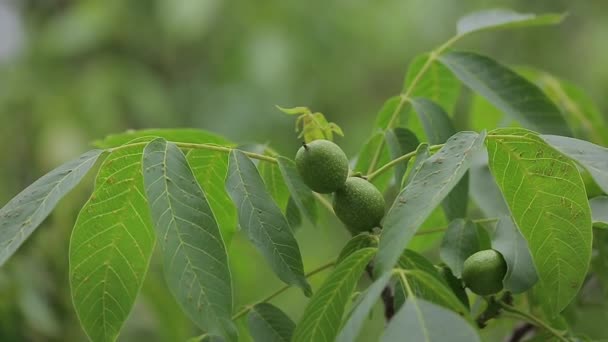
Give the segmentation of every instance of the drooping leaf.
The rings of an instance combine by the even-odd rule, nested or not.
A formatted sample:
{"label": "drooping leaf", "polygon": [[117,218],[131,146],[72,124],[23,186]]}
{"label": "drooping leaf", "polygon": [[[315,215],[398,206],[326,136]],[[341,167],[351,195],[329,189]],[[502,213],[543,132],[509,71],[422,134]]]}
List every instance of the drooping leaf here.
{"label": "drooping leaf", "polygon": [[371,285],[367,289],[359,298],[350,313],[347,320],[341,329],[339,334],[336,339],[336,342],[351,342],[356,340],[364,323],[373,307],[378,300],[382,292],[389,282],[392,276],[392,273],[385,273]]}
{"label": "drooping leaf", "polygon": [[[415,98],[411,100],[414,109],[423,125],[429,143],[435,145],[445,143],[456,131],[450,118],[440,106],[430,100],[423,98]],[[442,204],[448,220],[452,220],[466,216],[468,200],[468,174],[465,174],[460,181],[449,194]]]}
{"label": "drooping leaf", "polygon": [[[388,148],[384,140],[384,135],[382,132],[378,132],[369,139],[362,148],[358,156],[356,164],[354,168],[354,172],[360,172],[365,175],[372,171],[389,162],[390,158]],[[382,192],[386,189],[392,176],[390,172],[387,172],[373,179],[372,183]],[[370,166],[375,163],[375,168],[371,171]]]}
{"label": "drooping leaf", "polygon": [[473,53],[465,52],[449,52],[439,57],[440,61],[445,65],[467,86],[485,98],[512,118],[520,122],[525,127],[544,133],[564,135],[571,135],[570,130],[560,111],[555,105],[537,86],[513,71],[488,57]]}
{"label": "drooping leaf", "polygon": [[21,192],[0,209],[0,267],[4,264],[52,211],[60,200],[76,186],[88,172],[95,163],[103,151],[99,150],[93,150],[83,154],[77,158],[62,165],[40,178]]}
{"label": "drooping leaf", "polygon": [[[448,286],[446,282],[442,278],[438,277],[437,271],[433,269],[433,273],[426,272],[419,269],[411,269],[407,270],[403,270],[403,272],[407,277],[409,284],[414,296],[442,306],[466,317],[469,317],[468,310],[461,301]],[[406,296],[407,294],[407,289],[401,278],[399,285]],[[407,295],[407,299],[411,299],[411,297]]]}
{"label": "drooping leaf", "polygon": [[377,247],[378,243],[378,237],[367,232],[364,232],[357,235],[350,239],[342,249],[337,259],[336,264],[340,263],[353,253],[363,248],[373,247]]}
{"label": "drooping leaf", "polygon": [[277,164],[264,162],[258,164],[258,169],[260,174],[269,193],[279,208],[285,213],[287,206],[290,196],[290,191]]}
{"label": "drooping leaf", "polygon": [[248,324],[249,330],[255,342],[290,342],[295,328],[295,324],[283,311],[271,304],[267,303],[261,303],[255,305],[248,314]]}
{"label": "drooping leaf", "polygon": [[599,196],[594,198],[589,201],[591,209],[592,215],[592,220],[595,227],[602,228],[608,228],[608,196]]}
{"label": "drooping leaf", "polygon": [[381,339],[382,342],[394,342],[403,341],[405,335],[408,340],[414,341],[437,342],[449,341],[458,342],[478,342],[480,339],[475,329],[460,316],[456,313],[440,306],[429,302],[422,299],[413,297],[398,311],[389,323]]}
{"label": "drooping leaf", "polygon": [[527,242],[518,229],[510,216],[506,216],[501,218],[498,222],[496,228],[493,232],[491,237],[492,241],[492,248],[500,252],[504,258],[507,265],[507,272],[503,280],[504,289],[514,293],[523,293],[535,285],[538,280],[537,272]]}
{"label": "drooping leaf", "polygon": [[205,193],[207,199],[216,219],[226,245],[230,245],[232,238],[236,231],[236,209],[223,186],[227,172],[228,164],[228,155],[223,152],[198,149],[192,149],[187,154],[187,160],[197,181]]}
{"label": "drooping leaf", "polygon": [[73,303],[83,329],[92,341],[114,341],[128,316],[143,283],[148,267],[155,240],[154,234],[146,201],[141,170],[141,162],[143,146],[134,146],[112,152],[102,165],[96,179],[95,190],[80,212],[71,235],[69,254],[69,276]]}
{"label": "drooping leaf", "polygon": [[564,80],[559,79],[554,76],[542,71],[527,67],[517,69],[518,72],[539,86],[554,102],[561,110],[569,125],[573,129],[576,138],[585,138],[595,143],[606,145],[608,144],[608,123],[591,97],[585,91],[574,84]]}
{"label": "drooping leaf", "polygon": [[480,250],[480,243],[478,237],[476,226],[471,220],[457,219],[450,223],[441,243],[440,254],[442,261],[449,266],[455,276],[460,278],[462,273],[464,262],[469,256]]}
{"label": "drooping leaf", "polygon": [[231,320],[231,313],[233,304],[232,291],[232,283],[226,248],[212,210],[189,165],[185,156],[178,147],[162,138],[151,141],[145,148],[143,158],[144,182],[151,216],[153,220],[162,253],[165,275],[170,290],[190,319],[206,332],[212,335],[220,336],[229,341],[237,340],[236,329]]}
{"label": "drooping leaf", "polygon": [[[414,133],[407,129],[399,127],[385,131],[385,138],[389,151],[391,159],[395,159],[411,152],[415,151],[420,143],[418,139]],[[408,161],[405,161],[395,166],[395,180],[399,185],[407,170]]]}
{"label": "drooping leaf", "polygon": [[110,148],[119,146],[127,143],[139,138],[146,137],[162,137],[169,141],[189,143],[205,143],[229,146],[233,145],[230,141],[216,134],[204,130],[194,129],[148,129],[144,130],[130,130],[119,134],[109,135],[102,140],[95,141],[93,144],[97,147],[102,148]]}
{"label": "drooping leaf", "polygon": [[312,224],[316,224],[318,216],[316,202],[313,194],[309,187],[304,184],[296,169],[294,162],[285,157],[279,156],[277,158],[278,166],[293,200],[299,210]]}
{"label": "drooping leaf", "polygon": [[376,259],[376,271],[382,273],[390,271],[397,262],[406,245],[426,218],[430,215],[436,206],[441,202],[460,180],[469,167],[472,154],[481,148],[485,135],[472,132],[459,132],[448,140],[443,148],[431,157],[425,160],[412,177],[411,181],[398,196],[386,216],[383,223],[383,231],[381,235],[378,255]]}
{"label": "drooping leaf", "polygon": [[547,14],[539,15],[528,13],[520,13],[506,9],[491,9],[475,12],[467,15],[461,18],[457,24],[457,31],[458,35],[465,35],[474,32],[489,30],[506,29],[533,26],[552,25],[559,24],[564,18],[565,14]]}
{"label": "drooping leaf", "polygon": [[255,247],[260,251],[275,274],[283,281],[288,284],[300,287],[306,295],[310,295],[311,289],[304,275],[302,259],[298,244],[286,219],[265,189],[264,184],[254,164],[243,152],[234,149],[230,152],[229,165],[229,172],[226,182],[226,188],[237,208],[239,219],[239,224]]}
{"label": "drooping leaf", "polygon": [[608,148],[602,147],[586,141],[567,137],[551,135],[541,135],[542,139],[559,151],[580,164],[587,170],[601,189],[608,194]]}
{"label": "drooping leaf", "polygon": [[345,307],[349,300],[355,287],[365,268],[376,252],[376,248],[364,248],[353,253],[340,263],[328,277],[320,288],[311,299],[305,309],[301,319],[297,325],[293,337],[293,342],[306,342],[310,341],[327,342],[333,342],[339,331]]}
{"label": "drooping leaf", "polygon": [[424,161],[428,159],[431,155],[428,143],[423,143],[418,146],[414,157],[414,161],[412,166],[403,178],[401,184],[401,188],[403,188],[410,183],[413,177],[419,170],[422,166]]}
{"label": "drooping leaf", "polygon": [[488,155],[485,147],[473,156],[472,164],[469,171],[470,177],[469,192],[473,200],[486,217],[499,217],[510,214],[508,207],[488,166]]}
{"label": "drooping leaf", "polygon": [[[406,94],[409,90],[408,98],[412,98],[421,97],[429,99],[439,104],[446,112],[451,112],[454,108],[460,92],[460,83],[447,68],[436,60],[431,61],[428,65],[429,53],[416,56],[409,66],[404,82],[402,92]],[[416,83],[413,89],[409,89],[416,78]],[[424,73],[420,74],[423,68],[427,68]]]}
{"label": "drooping leaf", "polygon": [[492,132],[486,142],[488,150],[490,168],[497,182],[509,207],[515,222],[528,243],[540,279],[539,292],[546,311],[551,315],[559,313],[574,297],[582,284],[588,267],[591,254],[591,216],[583,182],[575,164],[550,146],[533,132],[522,129],[499,129]]}

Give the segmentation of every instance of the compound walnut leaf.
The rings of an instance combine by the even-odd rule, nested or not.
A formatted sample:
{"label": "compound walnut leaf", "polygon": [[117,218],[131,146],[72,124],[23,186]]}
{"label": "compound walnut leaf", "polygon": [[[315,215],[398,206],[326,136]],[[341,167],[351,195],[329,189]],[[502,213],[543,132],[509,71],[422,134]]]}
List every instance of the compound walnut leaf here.
{"label": "compound walnut leaf", "polygon": [[287,284],[299,286],[307,296],[311,294],[311,289],[304,275],[302,259],[298,245],[287,220],[266,190],[263,182],[253,162],[242,152],[238,150],[232,150],[229,157],[229,173],[225,183],[227,191],[236,205],[239,218],[239,224],[255,247],[260,251],[276,275]]}
{"label": "compound walnut leaf", "polygon": [[162,253],[165,275],[170,291],[191,320],[209,334],[223,337],[230,342],[236,340],[236,329],[231,320],[233,302],[232,293],[232,283],[226,248],[221,236],[219,228],[205,194],[200,187],[183,153],[175,144],[169,143],[161,137],[149,143],[145,148],[143,159],[144,181],[148,202]]}
{"label": "compound walnut leaf", "polygon": [[384,219],[378,254],[376,261],[376,272],[382,273],[390,271],[397,262],[404,249],[417,230],[440,202],[444,199],[465,174],[470,165],[471,155],[482,147],[485,133],[479,134],[472,132],[459,132],[449,139],[441,150],[423,162],[413,175],[409,184],[401,191]]}
{"label": "compound walnut leaf", "polygon": [[128,316],[143,283],[154,246],[155,238],[145,197],[141,165],[143,145],[125,148],[112,152],[103,163],[96,178],[95,190],[88,201],[80,211],[71,236],[69,252],[69,276],[72,298],[75,309],[85,333],[94,341],[114,341]]}
{"label": "compound walnut leaf", "polygon": [[77,158],[58,167],[45,175],[29,186],[16,196],[0,209],[0,267],[4,264],[30,235],[39,226],[55,207],[59,201],[77,185],[93,166],[103,151],[99,150],[93,150],[83,154]]}
{"label": "compound walnut leaf", "polygon": [[363,248],[351,254],[335,268],[312,298],[306,307],[300,321],[296,327],[293,338],[293,342],[306,342],[310,341],[327,342],[333,342],[339,331],[345,307],[350,299],[355,287],[365,268],[376,252],[376,248]]}
{"label": "compound walnut leaf", "polygon": [[540,299],[546,311],[552,315],[558,313],[565,308],[578,292],[586,275],[591,255],[592,229],[590,210],[583,181],[574,162],[550,146],[536,133],[522,129],[499,129],[491,132],[486,142],[489,158],[489,166],[508,205],[516,224],[527,241],[538,273]]}

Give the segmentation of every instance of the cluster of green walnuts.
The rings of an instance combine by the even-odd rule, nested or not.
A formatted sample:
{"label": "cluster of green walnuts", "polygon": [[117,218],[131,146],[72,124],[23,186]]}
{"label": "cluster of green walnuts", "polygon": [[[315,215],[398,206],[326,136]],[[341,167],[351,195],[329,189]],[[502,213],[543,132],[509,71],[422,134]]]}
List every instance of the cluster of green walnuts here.
{"label": "cluster of green walnuts", "polygon": [[[336,215],[346,226],[350,232],[354,235],[364,232],[369,232],[380,225],[385,213],[385,201],[383,195],[374,185],[363,178],[355,176],[349,176],[349,162],[347,156],[339,146],[328,140],[321,139],[306,143],[298,150],[295,159],[297,169],[304,183],[314,191],[323,194],[334,193],[333,200],[333,208]],[[488,249],[473,254],[465,260],[462,275],[462,281],[473,292],[479,295],[486,296],[498,293],[504,288],[502,282],[507,270],[506,263],[502,255],[496,250]],[[460,297],[465,295],[460,280],[456,279],[445,266],[439,269],[445,279]]]}

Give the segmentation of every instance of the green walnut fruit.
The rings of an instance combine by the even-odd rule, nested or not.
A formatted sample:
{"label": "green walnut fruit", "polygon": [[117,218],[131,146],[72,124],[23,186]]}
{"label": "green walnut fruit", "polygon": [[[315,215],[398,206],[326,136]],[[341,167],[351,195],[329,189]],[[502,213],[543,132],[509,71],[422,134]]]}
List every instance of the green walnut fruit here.
{"label": "green walnut fruit", "polygon": [[462,275],[462,279],[470,290],[479,295],[485,296],[494,294],[499,292],[503,289],[503,285],[502,281],[507,271],[507,265],[502,255],[494,250],[490,249],[480,251],[473,254],[465,260]]}
{"label": "green walnut fruit", "polygon": [[335,192],[333,202],[333,208],[337,216],[347,227],[354,235],[364,231],[371,231],[374,227],[378,227],[385,212],[385,202],[382,193],[372,184],[366,180],[358,177],[349,177],[343,186]]}
{"label": "green walnut fruit", "polygon": [[306,184],[314,191],[320,193],[331,193],[343,186],[348,176],[349,169],[348,158],[339,146],[332,142],[327,140],[316,140],[302,146],[298,151],[295,158],[296,167],[305,184]]}

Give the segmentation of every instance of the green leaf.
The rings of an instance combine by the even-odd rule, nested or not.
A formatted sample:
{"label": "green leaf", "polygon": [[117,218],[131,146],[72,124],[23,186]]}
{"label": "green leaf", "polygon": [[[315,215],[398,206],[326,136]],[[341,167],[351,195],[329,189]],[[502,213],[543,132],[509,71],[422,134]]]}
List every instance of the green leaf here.
{"label": "green leaf", "polygon": [[424,162],[429,158],[431,154],[428,143],[421,143],[416,150],[413,164],[409,171],[403,178],[401,184],[401,188],[403,188],[410,183],[413,177],[419,170],[422,166]]}
{"label": "green leaf", "polygon": [[143,159],[144,181],[148,202],[162,253],[165,275],[170,290],[190,319],[206,332],[212,335],[221,336],[230,341],[236,340],[236,329],[231,320],[233,302],[232,293],[232,283],[226,248],[212,210],[183,153],[175,144],[169,143],[161,137],[149,143],[145,148]]}
{"label": "green leaf", "polygon": [[295,324],[283,311],[269,303],[261,303],[255,305],[248,314],[248,327],[254,341],[259,342],[290,342],[295,328]]}
{"label": "green leaf", "polygon": [[129,314],[145,278],[155,239],[144,192],[141,164],[143,146],[134,146],[112,152],[103,163],[96,178],[95,190],[88,201],[80,211],[71,236],[69,252],[69,278],[73,303],[81,324],[88,337],[94,341],[114,341]]}
{"label": "green leaf", "polygon": [[337,259],[336,264],[340,263],[353,253],[361,249],[371,247],[377,247],[378,243],[378,237],[367,232],[364,232],[351,238],[342,249]]}
{"label": "green leaf", "polygon": [[[368,174],[373,161],[376,160],[376,168],[389,162],[390,158],[389,152],[384,140],[384,132],[378,132],[371,137],[363,146],[358,156],[356,164],[353,171],[356,172],[360,172],[364,175]],[[382,192],[387,188],[391,178],[391,172],[387,172],[373,179],[372,183]]]}
{"label": "green leaf", "polygon": [[[429,143],[434,145],[445,143],[456,131],[452,121],[440,106],[430,100],[423,98],[415,98],[411,100],[414,109],[423,125]],[[454,188],[443,202],[442,204],[448,220],[452,220],[466,216],[468,200],[468,174],[465,174],[458,184]]]}
{"label": "green leaf", "polygon": [[445,146],[434,155],[424,161],[412,177],[411,181],[398,196],[384,219],[378,254],[376,261],[376,270],[381,273],[389,272],[397,262],[404,249],[417,230],[434,209],[450,192],[466,172],[470,164],[471,155],[481,148],[486,133],[479,134],[472,132],[459,132],[448,140]]}
{"label": "green leaf", "polygon": [[376,252],[376,248],[363,248],[351,254],[335,268],[312,298],[306,307],[300,321],[296,327],[293,338],[293,342],[315,341],[318,342],[333,342],[339,330],[346,305],[349,301],[358,281],[367,265]]}
{"label": "green leaf", "polygon": [[229,146],[234,145],[226,139],[214,133],[202,130],[194,129],[148,129],[146,130],[130,130],[120,134],[109,135],[102,140],[94,141],[93,145],[100,148],[110,148],[119,146],[130,142],[136,139],[144,137],[162,137],[169,141],[189,143],[205,143]]}
{"label": "green leaf", "polygon": [[515,222],[527,241],[540,279],[539,290],[544,308],[551,314],[556,314],[563,310],[576,294],[581,286],[587,271],[591,254],[591,215],[583,182],[575,164],[560,153],[549,146],[535,133],[522,129],[500,129],[493,132],[486,141],[488,151],[490,168],[500,188],[513,216]]}
{"label": "green leaf", "polygon": [[507,272],[503,280],[504,289],[514,293],[522,293],[526,291],[536,284],[538,280],[537,272],[527,242],[518,229],[510,216],[500,218],[496,227],[491,236],[492,244],[492,248],[500,252],[506,261],[507,267]]}
{"label": "green leaf", "polygon": [[608,148],[602,147],[586,141],[567,137],[548,135],[540,135],[542,139],[559,151],[583,166],[590,174],[600,188],[606,193],[608,193]]}
{"label": "green leaf", "polygon": [[371,285],[367,289],[358,299],[350,313],[347,320],[341,329],[339,334],[336,339],[336,342],[351,342],[356,340],[369,314],[376,303],[385,287],[387,286],[392,276],[392,273],[386,273],[378,279]]}
{"label": "green leaf", "polygon": [[450,223],[441,243],[440,254],[441,259],[451,270],[456,277],[461,278],[464,262],[469,256],[480,250],[480,244],[475,223],[469,220],[457,219]]}
{"label": "green leaf", "polygon": [[470,185],[469,190],[471,197],[486,217],[498,217],[510,214],[508,207],[488,166],[488,155],[485,148],[472,156],[474,157],[469,171],[470,177]]}
{"label": "green leaf", "polygon": [[[429,65],[426,64],[431,55],[427,54],[417,55],[410,64],[405,78],[402,92],[407,93],[410,86],[416,77],[419,77],[414,88],[409,91],[408,98],[420,97],[427,98],[439,104],[446,111],[451,112],[454,108],[458,99],[460,91],[460,83],[446,67],[434,59]],[[419,76],[423,68],[427,68],[425,72]]]}
{"label": "green leaf", "polygon": [[290,192],[281,172],[278,165],[273,163],[263,162],[257,165],[260,174],[269,193],[279,208],[285,213],[287,206],[290,196]]}
{"label": "green leaf", "polygon": [[253,162],[242,151],[234,150],[230,152],[229,165],[229,172],[226,182],[226,188],[237,208],[239,219],[239,224],[255,247],[260,251],[272,269],[279,278],[286,283],[300,287],[308,297],[311,293],[311,289],[304,275],[302,259],[298,244],[286,219],[265,189],[264,184]]}
{"label": "green leaf", "polygon": [[77,158],[62,165],[40,178],[21,192],[0,209],[0,267],[4,264],[52,211],[60,200],[77,185],[93,166],[103,151],[99,150],[93,150],[83,154]]}
{"label": "green leaf", "polygon": [[595,227],[602,228],[608,228],[608,196],[599,196],[594,198],[589,201],[591,209],[592,215],[592,220]]}
{"label": "green leaf", "polygon": [[552,25],[559,24],[565,18],[566,14],[547,14],[539,15],[528,13],[520,13],[506,9],[490,9],[476,12],[467,15],[461,18],[457,24],[457,32],[460,36],[475,32],[489,30],[505,29],[534,26]]}
{"label": "green leaf", "polygon": [[405,335],[408,340],[414,341],[437,342],[449,341],[452,342],[474,342],[481,341],[475,329],[456,313],[442,307],[415,297],[407,301],[391,320],[388,325],[381,339],[382,342],[397,342],[403,341]]}
{"label": "green leaf", "polygon": [[[404,128],[399,127],[385,131],[385,138],[389,151],[391,159],[395,159],[411,152],[415,151],[420,143],[415,134],[411,131]],[[408,162],[406,161],[400,163],[395,166],[395,177],[397,184],[400,184],[407,170]]]}
{"label": "green leaf", "polygon": [[197,181],[204,191],[215,218],[222,234],[223,239],[228,246],[236,232],[237,223],[236,216],[236,209],[223,186],[227,172],[228,166],[228,155],[222,152],[198,149],[188,151],[186,158]]}
{"label": "green leaf", "polygon": [[438,58],[445,65],[467,86],[487,99],[495,106],[528,128],[545,133],[565,135],[571,135],[570,130],[559,110],[538,87],[518,74],[488,57],[469,52],[449,52]]}
{"label": "green leaf", "polygon": [[302,225],[302,218],[301,213],[294,201],[292,197],[290,196],[288,201],[287,206],[285,213],[286,218],[290,226],[294,231]]}
{"label": "green leaf", "polygon": [[574,84],[557,78],[545,72],[527,67],[523,68],[518,68],[517,71],[540,87],[554,102],[562,111],[569,125],[573,130],[576,137],[582,137],[599,144],[608,145],[608,124],[606,120],[602,115],[599,109],[587,92]]}
{"label": "green leaf", "polygon": [[[402,96],[397,95],[386,100],[376,116],[375,127],[380,129],[385,130],[389,129],[389,125],[390,123],[393,127],[400,123],[402,117],[405,113],[405,109],[404,102],[401,97]],[[396,122],[391,122],[393,115],[396,115]]]}
{"label": "green leaf", "polygon": [[312,192],[309,187],[304,184],[296,169],[295,164],[292,160],[282,156],[277,157],[278,166],[293,200],[299,210],[312,224],[316,224],[318,217],[316,203],[316,201]]}
{"label": "green leaf", "polygon": [[[409,285],[413,293],[416,298],[422,298],[430,302],[440,305],[461,315],[467,317],[469,316],[468,310],[461,301],[448,286],[444,279],[440,277],[435,269],[433,269],[433,273],[426,272],[419,269],[409,269],[402,272],[408,277]],[[400,281],[400,287],[407,289],[401,278]],[[406,290],[404,294],[408,294]],[[410,296],[407,297],[411,300]]]}

